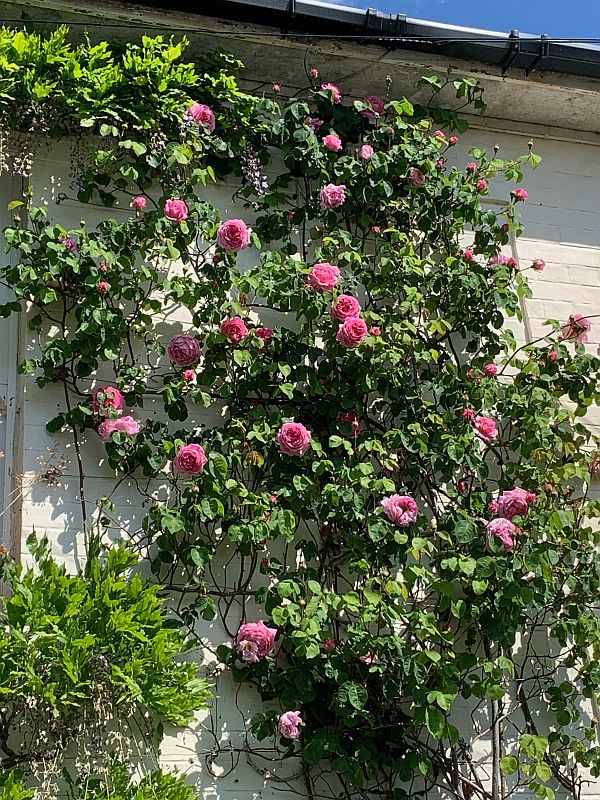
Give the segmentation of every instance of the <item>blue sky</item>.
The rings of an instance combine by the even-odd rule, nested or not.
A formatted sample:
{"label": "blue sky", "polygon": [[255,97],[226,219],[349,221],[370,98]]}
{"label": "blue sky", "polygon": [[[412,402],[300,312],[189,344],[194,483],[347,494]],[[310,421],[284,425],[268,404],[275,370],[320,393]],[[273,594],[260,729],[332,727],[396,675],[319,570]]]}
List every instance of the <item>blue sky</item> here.
{"label": "blue sky", "polygon": [[364,8],[373,7],[386,12],[403,13],[407,16],[453,24],[507,31],[515,28],[523,32],[535,34],[546,33],[555,37],[600,37],[600,0],[521,0],[329,0],[338,4]]}

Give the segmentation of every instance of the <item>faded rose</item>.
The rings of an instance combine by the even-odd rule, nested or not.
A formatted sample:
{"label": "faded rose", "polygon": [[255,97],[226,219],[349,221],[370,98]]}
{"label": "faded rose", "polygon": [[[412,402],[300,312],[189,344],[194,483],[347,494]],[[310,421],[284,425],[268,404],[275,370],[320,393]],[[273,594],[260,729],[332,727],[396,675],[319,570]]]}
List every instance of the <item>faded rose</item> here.
{"label": "faded rose", "polygon": [[312,437],[311,433],[302,423],[291,422],[282,424],[276,436],[281,452],[287,455],[294,456],[304,456],[309,449]]}
{"label": "faded rose", "polygon": [[284,738],[291,739],[296,739],[300,737],[301,733],[300,727],[302,723],[301,715],[299,711],[287,711],[280,716],[278,723],[278,731]]}
{"label": "faded rose", "polygon": [[531,266],[534,270],[539,272],[543,271],[546,265],[544,260],[540,258],[538,258],[533,261]]}
{"label": "faded rose", "polygon": [[307,283],[313,288],[320,292],[332,291],[336,286],[341,273],[338,267],[325,262],[315,264],[311,269],[307,277]]}
{"label": "faded rose", "polygon": [[164,215],[170,222],[179,223],[187,219],[189,215],[189,211],[186,203],[180,199],[173,199],[173,198],[166,201],[164,208]]}
{"label": "faded rose", "polygon": [[515,544],[514,538],[518,529],[510,520],[500,517],[487,523],[487,527],[488,535],[499,538],[506,550],[511,550]]}
{"label": "faded rose", "polygon": [[320,195],[320,202],[323,207],[329,209],[337,208],[345,202],[346,196],[346,188],[345,184],[337,185],[329,183],[321,188]]}
{"label": "faded rose", "polygon": [[582,343],[588,343],[588,337],[587,333],[591,330],[591,323],[589,319],[580,314],[574,314],[569,317],[567,322],[562,325],[562,338],[566,340],[573,340]]}
{"label": "faded rose", "polygon": [[341,92],[339,88],[336,84],[330,82],[328,83],[323,83],[321,86],[321,90],[331,92],[333,96],[333,100],[334,104],[340,104],[342,97]]}
{"label": "faded rose", "polygon": [[177,473],[195,475],[201,473],[208,461],[204,448],[198,444],[193,443],[180,447],[173,461],[173,467]]}
{"label": "faded rose", "polygon": [[262,340],[264,345],[268,344],[271,338],[273,337],[274,333],[273,329],[266,327],[258,327],[254,332],[256,336]]}
{"label": "faded rose", "polygon": [[305,125],[312,128],[316,132],[318,132],[325,122],[321,119],[316,117],[307,116],[304,121]]}
{"label": "faded rose", "polygon": [[195,123],[203,126],[208,129],[211,133],[214,131],[216,125],[216,121],[214,113],[211,108],[207,105],[199,103],[195,103],[187,109],[187,117]]}
{"label": "faded rose", "polygon": [[361,306],[357,299],[350,295],[340,294],[332,305],[330,312],[332,318],[342,321],[359,316],[361,310]]}
{"label": "faded rose", "polygon": [[536,501],[536,495],[519,487],[517,487],[511,490],[503,492],[498,499],[498,512],[500,516],[511,520],[515,516],[522,516],[526,515],[530,506]]}
{"label": "faded rose", "polygon": [[142,425],[131,416],[124,416],[114,420],[106,419],[98,426],[98,432],[103,441],[108,441],[113,433],[119,432],[127,434],[128,436],[135,437],[139,432]]}
{"label": "faded rose", "polygon": [[475,417],[474,425],[476,432],[480,438],[487,442],[490,442],[494,440],[498,437],[498,430],[496,422],[493,418],[483,415],[479,415]]}
{"label": "faded rose", "polygon": [[221,322],[220,329],[221,333],[225,334],[232,343],[237,344],[245,338],[248,334],[248,329],[244,321],[239,317],[227,318]]}
{"label": "faded rose", "polygon": [[359,415],[354,411],[338,412],[337,420],[350,425],[352,430],[351,436],[356,437],[363,429],[363,424]]}
{"label": "faded rose", "polygon": [[170,360],[174,363],[180,366],[188,366],[198,363],[200,358],[201,350],[200,344],[194,336],[184,334],[173,336],[168,345],[167,350]]}
{"label": "faded rose", "polygon": [[362,111],[362,115],[366,118],[373,118],[376,114],[380,114],[384,111],[385,105],[384,100],[379,97],[380,96],[371,95],[364,98],[363,102],[370,105],[370,109],[366,109]]}
{"label": "faded rose", "polygon": [[117,388],[110,386],[98,387],[93,390],[92,399],[92,408],[95,413],[98,413],[102,410],[112,409],[120,412],[124,407],[125,403],[123,395]]}
{"label": "faded rose", "polygon": [[277,632],[277,629],[270,628],[261,620],[257,622],[246,623],[240,626],[236,636],[236,647],[241,656],[243,661],[250,663],[256,663],[263,659],[272,653]]}
{"label": "faded rose", "polygon": [[389,520],[394,523],[402,527],[408,526],[416,521],[418,514],[418,507],[416,502],[411,496],[395,494],[383,499],[380,504]]}
{"label": "faded rose", "polygon": [[347,348],[357,348],[368,334],[368,328],[364,320],[359,317],[353,317],[346,320],[340,325],[336,334],[336,338],[340,345]]}
{"label": "faded rose", "polygon": [[217,241],[220,246],[228,252],[238,252],[250,245],[251,230],[242,219],[232,219],[222,223],[219,228],[217,234]]}
{"label": "faded rose", "polygon": [[410,185],[414,187],[419,187],[423,186],[426,182],[426,176],[421,170],[416,167],[410,167],[408,171],[408,180]]}

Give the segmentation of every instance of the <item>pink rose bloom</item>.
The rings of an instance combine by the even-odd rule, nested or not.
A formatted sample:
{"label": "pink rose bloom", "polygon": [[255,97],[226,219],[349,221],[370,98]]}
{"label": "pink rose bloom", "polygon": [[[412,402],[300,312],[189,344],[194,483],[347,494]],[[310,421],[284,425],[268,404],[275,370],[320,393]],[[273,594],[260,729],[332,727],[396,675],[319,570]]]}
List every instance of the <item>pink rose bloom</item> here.
{"label": "pink rose bloom", "polygon": [[483,179],[478,180],[476,186],[477,190],[483,192],[487,191],[488,187],[488,185],[487,180]]}
{"label": "pink rose bloom", "polygon": [[201,351],[200,344],[196,338],[190,335],[183,334],[172,337],[168,345],[167,350],[170,360],[174,363],[180,366],[189,366],[199,362]]}
{"label": "pink rose bloom", "polygon": [[284,738],[291,739],[296,739],[300,737],[301,733],[300,727],[302,724],[301,715],[299,711],[287,711],[280,716],[278,723],[278,731]]}
{"label": "pink rose bloom", "polygon": [[304,121],[305,125],[312,128],[316,132],[318,132],[325,122],[321,119],[316,117],[307,116]]}
{"label": "pink rose bloom", "polygon": [[537,271],[543,271],[545,267],[545,261],[540,258],[536,258],[532,263],[532,268]]}
{"label": "pink rose bloom", "polygon": [[373,326],[370,331],[372,335],[377,337],[381,335],[381,328],[378,326]]}
{"label": "pink rose bloom", "polygon": [[102,410],[113,409],[117,411],[123,410],[125,403],[123,395],[117,388],[110,386],[98,387],[93,390],[92,404],[92,408],[95,413],[98,413]]}
{"label": "pink rose bloom", "polygon": [[471,249],[470,248],[466,248],[463,254],[465,259],[469,261],[473,261],[474,259],[474,255]]}
{"label": "pink rose bloom", "polygon": [[334,650],[336,645],[334,640],[330,638],[328,638],[323,642],[323,646],[325,650],[330,651],[330,652]]}
{"label": "pink rose bloom", "polygon": [[498,513],[499,509],[499,503],[496,501],[491,501],[488,506],[488,511],[492,514],[496,515]]}
{"label": "pink rose bloom", "polygon": [[99,292],[104,294],[108,292],[110,288],[110,284],[106,281],[103,280],[98,282],[97,287]]}
{"label": "pink rose bloom", "polygon": [[281,84],[277,83],[273,83],[272,85],[273,91],[277,93],[281,91]]}
{"label": "pink rose bloom", "polygon": [[580,314],[574,314],[570,316],[568,321],[562,325],[562,338],[568,340],[574,340],[581,343],[588,343],[588,338],[587,334],[591,328],[591,324],[590,320]]}
{"label": "pink rose bloom", "polygon": [[436,130],[433,135],[434,135],[434,137],[444,140],[446,139],[446,136],[444,132],[440,130]]}
{"label": "pink rose bloom", "polygon": [[146,207],[147,203],[147,199],[142,195],[140,195],[133,198],[131,202],[131,207],[138,212],[143,211]]}
{"label": "pink rose bloom", "polygon": [[529,510],[529,506],[533,504],[537,498],[536,495],[519,487],[517,487],[511,490],[503,492],[498,499],[498,512],[500,516],[511,520],[515,516],[525,516]]}
{"label": "pink rose bloom", "polygon": [[345,202],[346,196],[346,188],[345,184],[337,185],[329,183],[321,188],[320,195],[320,202],[323,207],[329,209],[337,208]]}
{"label": "pink rose bloom", "polygon": [[363,144],[360,151],[361,158],[365,160],[369,160],[374,154],[374,150],[372,146],[368,144]]}
{"label": "pink rose bloom", "polygon": [[180,447],[173,461],[173,466],[176,472],[183,474],[195,475],[201,473],[208,461],[204,448],[198,444],[193,443]]}
{"label": "pink rose bloom", "polygon": [[336,286],[341,273],[338,267],[326,262],[315,264],[311,269],[307,277],[307,284],[318,291],[325,292],[332,291]]}
{"label": "pink rose bloom", "polygon": [[244,321],[238,316],[226,319],[221,322],[220,329],[221,333],[225,334],[227,337],[233,344],[237,344],[245,338],[248,334],[248,329]]}
{"label": "pink rose bloom", "polygon": [[342,97],[341,92],[339,88],[336,84],[332,83],[323,83],[320,90],[332,92],[333,96],[333,100],[334,104],[340,104]]}
{"label": "pink rose bloom", "polygon": [[377,114],[381,114],[384,110],[385,105],[385,101],[379,97],[374,95],[363,98],[363,102],[369,104],[371,108],[362,111],[362,115],[366,118],[373,118]]}
{"label": "pink rose bloom", "polygon": [[459,141],[459,137],[455,136],[451,136],[448,141],[450,145],[456,145]]}
{"label": "pink rose bloom", "polygon": [[550,350],[548,354],[548,359],[553,362],[557,360],[558,356],[558,352],[554,350]]}
{"label": "pink rose bloom", "polygon": [[303,456],[309,450],[312,436],[310,431],[301,423],[291,422],[282,424],[277,434],[276,438],[282,453],[291,456]]}
{"label": "pink rose bloom", "polygon": [[495,377],[497,374],[498,370],[497,366],[493,363],[489,363],[484,366],[484,373],[489,377]]}
{"label": "pink rose bloom", "polygon": [[267,345],[271,338],[273,337],[274,333],[273,329],[266,327],[258,327],[254,332],[257,337],[263,340],[263,344]]}
{"label": "pink rose bloom", "polygon": [[217,232],[217,241],[220,246],[228,252],[238,252],[247,247],[250,243],[251,229],[247,226],[243,220],[238,219],[226,220],[221,224]]}
{"label": "pink rose bloom", "polygon": [[442,171],[444,169],[444,165],[445,163],[443,158],[441,158],[436,161],[436,168],[438,171]]}
{"label": "pink rose bloom", "polygon": [[466,407],[468,408],[464,408],[462,414],[463,418],[470,420],[474,418],[475,414],[474,410],[472,408]]}
{"label": "pink rose bloom", "polygon": [[467,171],[474,172],[477,170],[477,166],[478,166],[476,162],[469,162],[466,167]]}
{"label": "pink rose bloom", "polygon": [[504,546],[505,550],[510,550],[514,547],[515,543],[514,537],[517,532],[517,527],[509,520],[501,517],[488,522],[487,525],[488,535],[499,538]]}
{"label": "pink rose bloom", "polygon": [[350,424],[352,429],[352,434],[355,438],[363,429],[363,424],[361,419],[355,411],[348,411],[346,412],[339,412],[337,417],[338,421],[345,423]]}
{"label": "pink rose bloom", "polygon": [[164,208],[164,216],[170,221],[176,223],[180,223],[188,218],[189,212],[187,205],[183,200],[177,199],[170,199],[166,201]]}
{"label": "pink rose bloom", "polygon": [[194,381],[196,377],[196,372],[191,369],[187,369],[182,372],[182,377],[185,381],[190,383]]}
{"label": "pink rose bloom", "polygon": [[103,441],[108,441],[113,433],[120,432],[127,434],[128,436],[135,437],[139,432],[142,425],[131,416],[124,416],[114,420],[106,419],[98,427],[98,432]]}
{"label": "pink rose bloom", "polygon": [[498,255],[491,256],[488,261],[488,265],[492,265],[496,264],[501,265],[507,265],[513,267],[517,265],[517,263],[514,257],[509,257],[502,254],[496,254]]}
{"label": "pink rose bloom", "polygon": [[313,78],[317,78],[319,75],[319,70],[315,67],[314,67],[310,69],[310,76]]}
{"label": "pink rose bloom", "polygon": [[408,171],[408,181],[411,186],[415,187],[419,187],[423,186],[426,182],[426,177],[424,173],[417,167],[410,167]]}
{"label": "pink rose bloom", "polygon": [[374,226],[373,225],[372,230],[375,234],[379,234],[381,231],[381,227],[379,226]]}
{"label": "pink rose bloom", "polygon": [[345,320],[339,327],[336,336],[338,343],[344,347],[353,349],[360,345],[368,333],[368,328],[364,320],[359,317],[354,317]]}
{"label": "pink rose bloom", "polygon": [[494,440],[498,437],[498,430],[496,422],[493,418],[482,415],[475,416],[474,426],[476,431],[480,438],[486,442],[490,442]]}
{"label": "pink rose bloom", "polygon": [[77,242],[73,236],[67,236],[60,239],[60,243],[68,249],[72,253],[76,253],[78,248]]}
{"label": "pink rose bloom", "polygon": [[340,138],[337,134],[333,133],[334,134],[329,134],[322,138],[323,145],[329,150],[333,152],[339,152],[342,148],[342,142]]}
{"label": "pink rose bloom", "polygon": [[340,294],[332,305],[330,312],[332,318],[342,321],[356,317],[358,317],[361,311],[361,306],[357,299],[352,296],[344,294]]}
{"label": "pink rose bloom", "polygon": [[277,632],[277,629],[267,627],[262,620],[256,622],[246,623],[241,625],[236,636],[236,647],[241,656],[243,661],[250,663],[256,663],[263,659],[272,653]]}
{"label": "pink rose bloom", "polygon": [[521,188],[511,191],[511,195],[515,201],[524,201],[528,198],[528,194],[526,190]]}
{"label": "pink rose bloom", "polygon": [[383,499],[380,504],[389,520],[399,526],[404,527],[410,525],[416,521],[418,514],[418,508],[417,504],[413,498],[407,495],[394,494]]}
{"label": "pink rose bloom", "polygon": [[206,127],[211,133],[215,130],[216,121],[214,113],[211,108],[207,105],[199,103],[195,103],[187,109],[187,117],[195,123]]}

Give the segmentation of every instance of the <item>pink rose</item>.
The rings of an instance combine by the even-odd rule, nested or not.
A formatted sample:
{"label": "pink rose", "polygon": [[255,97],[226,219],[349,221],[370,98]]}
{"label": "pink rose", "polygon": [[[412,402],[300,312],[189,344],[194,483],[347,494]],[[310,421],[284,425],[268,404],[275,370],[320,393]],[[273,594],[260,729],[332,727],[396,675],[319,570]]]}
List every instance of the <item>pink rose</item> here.
{"label": "pink rose", "polygon": [[469,162],[466,167],[467,171],[471,172],[475,172],[477,170],[477,166],[478,166],[476,162]]}
{"label": "pink rose", "polygon": [[456,145],[459,141],[459,137],[455,136],[451,136],[448,141],[450,145]]}
{"label": "pink rose", "polygon": [[138,212],[142,211],[146,208],[147,200],[144,196],[140,195],[133,198],[131,202],[131,207]]}
{"label": "pink rose", "polygon": [[410,167],[408,171],[408,180],[410,185],[414,187],[419,187],[423,186],[426,182],[426,176],[421,170],[416,167]]}
{"label": "pink rose", "polygon": [[103,441],[108,441],[113,433],[120,432],[127,434],[128,436],[135,437],[139,432],[141,428],[141,424],[130,416],[124,416],[114,420],[106,419],[98,426],[98,432]]}
{"label": "pink rose", "polygon": [[507,265],[513,267],[517,266],[517,263],[514,257],[509,257],[502,254],[497,254],[492,256],[488,260],[488,265],[492,265],[496,264],[501,265]]}
{"label": "pink rose", "polygon": [[321,205],[325,208],[331,209],[339,207],[345,202],[346,196],[345,192],[347,187],[343,184],[337,185],[329,183],[323,187],[320,192],[320,199]]}
{"label": "pink rose", "polygon": [[490,377],[494,377],[498,374],[498,370],[497,366],[493,363],[489,363],[484,366],[484,372],[486,376]]}
{"label": "pink rose", "polygon": [[503,492],[498,499],[498,512],[500,516],[511,520],[515,516],[525,516],[529,510],[529,506],[533,504],[537,498],[536,495],[519,487],[517,487],[511,490]]}
{"label": "pink rose", "polygon": [[182,199],[170,199],[166,201],[164,208],[164,216],[170,221],[176,223],[180,223],[188,218],[189,212],[187,205]]}
{"label": "pink rose", "polygon": [[60,239],[60,243],[68,249],[72,253],[76,253],[78,249],[77,241],[71,236],[67,236]]}
{"label": "pink rose", "polygon": [[314,67],[310,69],[310,76],[313,78],[317,78],[319,75],[319,70],[315,67]]}
{"label": "pink rose", "polygon": [[187,117],[195,123],[206,127],[211,133],[215,130],[216,121],[214,113],[211,108],[207,105],[199,103],[195,103],[187,109]]}
{"label": "pink rose", "polygon": [[370,160],[374,153],[374,150],[372,146],[368,144],[363,144],[360,151],[361,158],[365,160]]}
{"label": "pink rose", "polygon": [[487,527],[488,535],[499,538],[504,546],[505,550],[511,550],[515,544],[514,536],[516,535],[518,529],[510,520],[500,517],[487,523]]}
{"label": "pink rose", "polygon": [[291,422],[282,424],[277,434],[277,439],[281,452],[287,455],[294,456],[303,456],[309,450],[312,436],[310,431],[301,423]]}
{"label": "pink rose", "polygon": [[498,513],[499,509],[499,503],[496,501],[491,501],[488,506],[488,511],[492,514],[496,515]]}
{"label": "pink rose", "polygon": [[325,262],[315,264],[311,269],[307,278],[307,283],[313,288],[320,292],[332,291],[336,286],[341,273],[338,267]]}
{"label": "pink rose", "polygon": [[464,408],[462,414],[463,418],[470,420],[474,418],[475,414],[474,410],[472,408],[466,407],[468,408]]}
{"label": "pink rose", "polygon": [[98,291],[103,294],[108,292],[110,288],[110,284],[106,281],[103,280],[98,282],[97,287]]}
{"label": "pink rose", "polygon": [[550,350],[548,354],[548,359],[552,362],[557,360],[558,356],[558,352],[554,350]]}
{"label": "pink rose", "polygon": [[366,109],[362,111],[362,116],[369,118],[373,118],[376,114],[380,114],[384,111],[385,105],[385,101],[379,97],[374,95],[363,98],[363,102],[370,105],[370,109]]}
{"label": "pink rose", "polygon": [[180,366],[189,366],[199,362],[201,351],[200,344],[196,338],[190,335],[183,334],[172,337],[168,345],[167,350],[170,360],[174,363]]}
{"label": "pink rose", "polygon": [[381,227],[377,225],[373,226],[372,227],[372,231],[376,234],[380,234],[381,232]]}
{"label": "pink rose", "polygon": [[201,473],[208,461],[204,448],[198,444],[193,443],[180,447],[173,461],[173,466],[176,472],[183,474],[195,475]]}
{"label": "pink rose", "polygon": [[273,329],[266,327],[258,327],[254,332],[256,336],[262,340],[264,345],[267,345],[271,338],[273,337],[274,333]]}
{"label": "pink rose", "polygon": [[307,116],[304,121],[304,124],[312,128],[316,132],[318,132],[325,122],[321,119],[316,117]]}
{"label": "pink rose", "polygon": [[436,161],[436,169],[441,172],[444,168],[445,162],[443,158],[441,158]]}
{"label": "pink rose", "polygon": [[187,369],[182,372],[182,379],[189,383],[194,382],[196,377],[196,373],[195,370],[191,369]]}
{"label": "pink rose", "polygon": [[352,296],[344,294],[340,294],[332,305],[330,312],[332,318],[342,321],[356,317],[358,317],[361,311],[361,306],[357,299]]}
{"label": "pink rose", "polygon": [[407,495],[401,495],[395,494],[383,499],[380,504],[389,520],[397,525],[404,527],[410,525],[416,521],[418,514],[418,508],[417,504],[413,498]]}
{"label": "pink rose", "polygon": [[302,723],[301,715],[299,711],[287,711],[280,716],[278,723],[278,731],[284,738],[291,739],[296,739],[300,737],[301,733],[300,727]]}
{"label": "pink rose", "polygon": [[237,219],[232,219],[226,221],[221,224],[217,232],[217,241],[220,246],[228,252],[238,252],[249,246],[250,242],[251,229],[247,226],[243,220]]}
{"label": "pink rose", "polygon": [[487,191],[488,187],[488,184],[487,180],[483,179],[478,180],[476,186],[477,190],[483,192]]}
{"label": "pink rose", "polygon": [[573,340],[582,343],[588,343],[588,338],[587,334],[591,328],[591,324],[590,320],[580,314],[574,314],[570,316],[568,321],[562,325],[562,338],[568,340]]}
{"label": "pink rose", "polygon": [[364,320],[359,317],[354,317],[345,320],[339,327],[335,337],[341,346],[348,348],[357,348],[368,334],[368,328]]}
{"label": "pink rose", "polygon": [[324,649],[330,652],[334,650],[336,646],[335,642],[332,638],[328,638],[324,640],[323,645]]}
{"label": "pink rose", "polygon": [[545,261],[540,258],[536,258],[532,263],[532,268],[537,271],[543,271],[545,267]]}
{"label": "pink rose", "polygon": [[474,426],[478,436],[486,442],[490,442],[494,440],[498,437],[498,430],[496,422],[493,418],[482,415],[475,416]]}
{"label": "pink rose", "polygon": [[248,334],[248,329],[244,321],[238,316],[226,319],[221,322],[220,329],[221,333],[225,334],[227,337],[233,344],[237,344],[245,338]]}
{"label": "pink rose", "polygon": [[373,326],[370,331],[372,335],[377,337],[381,335],[381,328],[378,326]]}
{"label": "pink rose", "polygon": [[515,202],[524,201],[528,198],[528,194],[526,190],[521,188],[511,191],[511,196],[514,198]]}
{"label": "pink rose", "polygon": [[236,636],[236,647],[241,656],[243,661],[250,663],[256,663],[263,659],[272,653],[277,632],[277,629],[267,627],[262,620],[256,622],[246,623],[240,626]]}
{"label": "pink rose", "polygon": [[320,86],[322,91],[327,91],[332,92],[334,104],[340,104],[342,97],[341,92],[339,88],[336,84],[328,82],[330,83],[324,83]]}
{"label": "pink rose", "polygon": [[277,83],[273,83],[272,86],[274,92],[279,93],[281,90],[281,84]]}
{"label": "pink rose", "polygon": [[446,135],[443,131],[439,130],[436,130],[433,135],[434,135],[434,137],[444,140],[446,139]]}
{"label": "pink rose", "polygon": [[339,152],[342,148],[342,142],[340,138],[337,134],[333,133],[334,134],[329,134],[322,138],[323,145],[329,150],[333,152]]}
{"label": "pink rose", "polygon": [[113,409],[119,411],[123,410],[125,403],[123,395],[117,388],[110,386],[98,387],[93,390],[92,404],[92,408],[95,413],[100,413],[101,410]]}
{"label": "pink rose", "polygon": [[337,420],[350,425],[352,430],[352,436],[355,437],[363,430],[363,424],[361,419],[355,411],[342,412],[344,411],[338,413]]}
{"label": "pink rose", "polygon": [[474,255],[471,249],[470,248],[466,248],[463,254],[465,259],[468,261],[473,261],[474,259]]}

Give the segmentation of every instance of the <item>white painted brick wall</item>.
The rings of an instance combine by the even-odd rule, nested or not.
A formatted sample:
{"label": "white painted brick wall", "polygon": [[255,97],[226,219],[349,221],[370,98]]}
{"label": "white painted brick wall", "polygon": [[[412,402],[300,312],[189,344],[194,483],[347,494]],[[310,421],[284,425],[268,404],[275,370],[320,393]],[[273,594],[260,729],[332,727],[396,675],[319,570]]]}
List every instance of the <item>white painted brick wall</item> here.
{"label": "white painted brick wall", "polygon": [[[548,266],[542,274],[529,272],[535,296],[525,306],[534,335],[542,335],[542,322],[549,317],[566,319],[573,311],[592,315],[600,313],[600,211],[596,186],[600,173],[600,149],[594,146],[544,140],[533,148],[545,158],[538,170],[525,178],[530,200],[522,206],[528,233],[516,244],[522,267],[535,257],[542,257]],[[212,714],[198,714],[198,724],[181,733],[168,732],[161,752],[166,766],[177,766],[199,784],[205,797],[223,800],[283,800],[287,787],[277,781],[294,775],[294,764],[268,764],[277,779],[267,779],[249,764],[245,747],[246,725],[253,712],[262,706],[253,690],[235,685],[226,672],[217,679],[217,695]],[[72,448],[67,436],[49,435],[43,426],[61,404],[60,395],[50,387],[40,391],[30,379],[26,386],[25,423],[25,466],[23,510],[23,537],[33,529],[49,535],[53,552],[73,568],[81,563],[82,545],[78,485]],[[38,198],[49,205],[50,216],[66,226],[77,226],[81,217],[93,225],[106,215],[104,210],[67,201],[56,207],[58,193],[72,194],[68,187],[68,154],[66,148],[57,146],[38,160],[32,180]],[[472,131],[465,136],[453,153],[453,161],[464,164],[468,161],[467,148],[476,145],[491,149],[498,140],[502,156],[518,155],[526,149],[527,137],[508,134],[502,136],[484,131]],[[88,433],[85,448],[88,499],[104,494],[112,485],[100,442]],[[39,482],[39,461],[56,442],[72,463],[56,488]],[[133,483],[124,482],[116,497],[122,523],[137,528],[142,515]],[[231,202],[232,187],[209,188],[206,195],[227,215],[246,214]],[[207,663],[215,661],[209,651],[228,637],[219,623],[202,624],[199,632],[208,644]],[[206,761],[216,744],[233,747],[230,753],[222,752],[210,770]],[[473,758],[484,764],[489,757],[489,743],[481,739]],[[255,253],[250,249],[239,256],[242,267],[254,263]],[[590,346],[595,349],[600,341],[600,324],[597,320]],[[471,724],[466,706],[459,721],[468,734]],[[492,194],[499,200],[510,186],[497,183]],[[5,378],[0,358],[0,396]],[[149,407],[138,414],[143,418],[155,412]],[[587,797],[597,796],[598,790],[590,787]]]}

